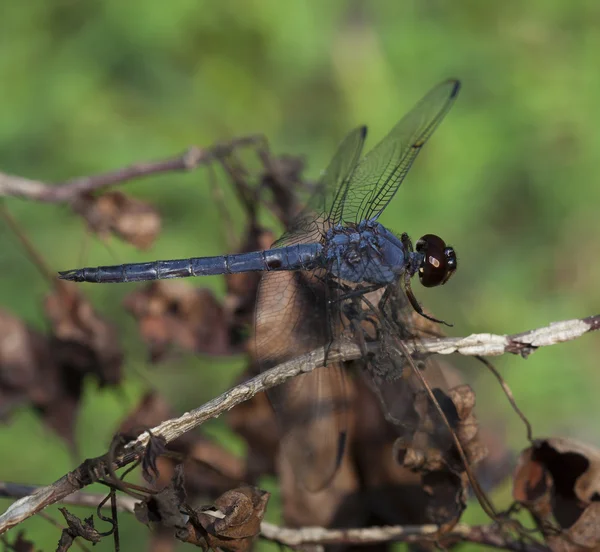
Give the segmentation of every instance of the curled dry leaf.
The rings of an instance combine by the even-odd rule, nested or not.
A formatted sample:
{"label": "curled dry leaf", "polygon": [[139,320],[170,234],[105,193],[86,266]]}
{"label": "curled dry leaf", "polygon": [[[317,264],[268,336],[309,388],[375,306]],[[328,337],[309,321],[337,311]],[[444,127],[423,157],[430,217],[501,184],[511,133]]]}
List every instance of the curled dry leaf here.
{"label": "curled dry leaf", "polygon": [[[398,399],[407,403],[402,426],[389,423],[384,417],[380,402],[364,378],[357,378],[358,390],[356,394],[356,431],[353,451],[359,470],[366,502],[371,511],[370,522],[377,524],[413,524],[434,523],[450,527],[458,521],[466,505],[468,479],[449,432],[427,394],[417,381],[409,384],[415,375],[406,367],[407,384]],[[475,400],[473,392],[469,386],[456,385],[444,392],[450,383],[455,384],[458,380],[450,366],[429,358],[421,370],[460,441],[472,466],[482,459],[486,451],[479,441],[477,431],[478,427],[473,411]]]}
{"label": "curled dry leaf", "polygon": [[[461,470],[461,462],[456,452],[448,430],[425,390],[418,392],[414,398],[414,409],[419,417],[414,432],[406,442],[406,436],[398,440],[397,445],[400,459],[407,468],[425,472],[443,470],[449,467],[456,470]],[[437,400],[456,434],[471,464],[478,463],[487,453],[477,441],[478,425],[473,410],[475,403],[475,395],[470,385],[462,385],[450,389],[446,394],[439,388],[433,390]]]}
{"label": "curled dry leaf", "polygon": [[155,524],[164,529],[167,528],[173,529],[182,528],[186,526],[189,517],[184,513],[185,508],[186,494],[184,486],[184,473],[182,464],[176,467],[172,478],[168,485],[155,494],[149,495],[145,501],[137,503],[134,508],[134,514],[139,521],[147,525]]}
{"label": "curled dry leaf", "polygon": [[16,406],[24,403],[31,405],[40,416],[45,424],[58,434],[70,447],[75,453],[74,434],[74,427],[81,394],[83,376],[61,363],[57,356],[53,341],[28,327],[21,321],[6,312],[0,312],[0,416],[5,419]]}
{"label": "curled dry leaf", "polygon": [[[459,519],[466,506],[468,483],[468,478],[464,466],[448,430],[429,397],[423,390],[416,395],[414,408],[420,418],[413,439],[405,449],[397,442],[398,457],[406,468],[421,473],[423,490],[429,498],[425,512],[427,520],[451,528]],[[450,389],[445,393],[440,388],[432,389],[437,401],[444,412],[464,451],[470,466],[474,466],[486,456],[487,451],[478,439],[478,425],[474,415],[475,394],[469,385],[461,385]]]}
{"label": "curled dry leaf", "polygon": [[162,436],[157,436],[151,435],[146,447],[142,460],[142,474],[145,480],[149,483],[154,483],[160,475],[160,471],[158,465],[158,458],[166,453],[166,439]]}
{"label": "curled dry leaf", "polygon": [[71,295],[72,290],[58,291],[48,298],[46,305],[55,331],[48,337],[28,327],[21,321],[6,312],[0,311],[0,417],[6,417],[16,405],[25,403],[32,405],[44,422],[69,444],[74,454],[74,426],[86,374],[93,373],[101,385],[118,383],[120,378],[121,354],[114,341],[114,332],[108,324],[97,317],[87,302]]}
{"label": "curled dry leaf", "polygon": [[124,301],[124,306],[137,320],[141,334],[149,349],[152,362],[158,362],[164,359],[170,351],[172,346],[176,346],[184,350],[213,355],[228,355],[238,353],[243,349],[237,348],[231,342],[226,311],[209,289],[194,288],[183,282],[175,281],[169,282],[157,281],[149,284],[127,296]]}
{"label": "curled dry leaf", "polygon": [[57,552],[63,552],[70,549],[75,539],[79,537],[95,544],[100,542],[102,536],[94,527],[93,520],[93,516],[86,518],[82,521],[76,516],[72,514],[65,508],[58,508],[63,515],[67,523],[67,527],[63,529],[59,543],[57,548]]}
{"label": "curled dry leaf", "polygon": [[91,230],[97,234],[103,239],[107,238],[111,233],[140,249],[147,249],[152,246],[161,229],[161,220],[158,211],[148,204],[128,196],[119,191],[112,191],[97,195],[88,195],[80,197],[73,205],[76,212],[83,216]]}
{"label": "curled dry leaf", "polygon": [[51,324],[52,330],[48,342],[48,355],[40,362],[40,372],[47,373],[51,368],[55,370],[53,377],[54,395],[51,400],[37,406],[47,424],[51,427],[73,447],[74,443],[74,426],[83,388],[84,378],[88,375],[93,375],[100,386],[120,384],[123,355],[118,342],[117,329],[97,314],[89,302],[80,294],[76,285],[61,283],[45,299],[45,310]]}
{"label": "curled dry leaf", "polygon": [[121,371],[123,359],[123,354],[119,345],[118,332],[116,328],[96,313],[89,301],[80,292],[77,286],[62,281],[45,299],[45,312],[51,323],[53,336],[52,344],[54,356],[61,365],[68,365],[73,370],[83,374],[92,374],[96,376],[101,386],[119,384],[122,377]]}
{"label": "curled dry leaf", "polygon": [[552,438],[543,440],[536,440],[532,446],[522,452],[514,475],[513,498],[527,508],[545,536],[548,544],[555,551],[574,552],[600,548],[600,451],[586,444],[567,438]]}
{"label": "curled dry leaf", "polygon": [[0,310],[0,419],[8,416],[14,407],[26,402],[30,402],[38,408],[42,408],[52,403],[60,393],[60,383],[58,379],[58,368],[50,355],[51,350],[47,339],[40,333],[30,328],[23,322],[6,311]]}
{"label": "curled dry leaf", "polygon": [[226,492],[215,500],[214,505],[196,510],[190,517],[190,524],[187,542],[191,542],[213,549],[221,548],[237,552],[243,552],[250,549],[252,543],[260,532],[260,525],[263,520],[270,494],[255,487],[245,486]]}

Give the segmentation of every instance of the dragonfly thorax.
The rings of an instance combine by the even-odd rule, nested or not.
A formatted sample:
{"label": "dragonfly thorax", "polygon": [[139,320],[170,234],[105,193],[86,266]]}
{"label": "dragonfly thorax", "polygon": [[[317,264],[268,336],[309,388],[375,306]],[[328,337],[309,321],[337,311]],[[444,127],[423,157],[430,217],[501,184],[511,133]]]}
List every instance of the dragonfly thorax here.
{"label": "dragonfly thorax", "polygon": [[337,277],[348,282],[386,285],[395,281],[406,269],[409,258],[403,244],[398,238],[379,223],[372,221],[364,221],[357,225],[339,226],[332,227],[326,234],[324,248],[325,257],[332,273]]}

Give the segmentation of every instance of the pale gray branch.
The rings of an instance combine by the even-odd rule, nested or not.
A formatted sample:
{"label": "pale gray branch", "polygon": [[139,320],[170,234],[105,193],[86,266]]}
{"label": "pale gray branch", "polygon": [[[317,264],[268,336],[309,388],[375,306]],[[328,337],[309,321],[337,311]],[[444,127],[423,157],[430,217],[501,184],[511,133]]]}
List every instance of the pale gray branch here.
{"label": "pale gray branch", "polygon": [[600,315],[595,315],[582,319],[574,319],[552,323],[548,326],[513,335],[475,334],[462,338],[444,338],[423,340],[415,346],[407,342],[410,351],[416,349],[420,351],[441,354],[459,353],[463,355],[474,356],[497,356],[507,353],[520,354],[525,357],[540,347],[552,345],[576,339],[589,332],[600,329]]}
{"label": "pale gray branch", "polygon": [[251,135],[234,139],[227,143],[221,144],[208,148],[190,147],[184,154],[162,160],[137,163],[120,169],[96,175],[81,177],[70,180],[61,184],[53,185],[19,176],[0,173],[0,196],[10,196],[51,203],[73,201],[82,193],[89,193],[100,189],[134,179],[167,172],[192,170],[202,165],[229,154],[235,149],[243,146],[266,143],[265,138],[259,135]]}
{"label": "pale gray branch", "polygon": [[296,547],[304,545],[363,544],[383,543],[392,541],[412,543],[427,540],[444,543],[453,542],[471,542],[492,547],[523,552],[537,552],[550,551],[544,545],[533,542],[524,543],[502,532],[500,526],[470,526],[463,524],[456,525],[449,533],[438,533],[441,529],[436,525],[391,526],[345,529],[327,529],[320,527],[305,527],[296,529],[281,527],[265,522],[261,525],[261,535],[265,538],[287,546]]}
{"label": "pale gray branch", "polygon": [[[65,497],[60,501],[62,504],[76,506],[97,508],[100,503],[106,498],[106,494],[92,493],[85,493],[80,491]],[[36,486],[6,482],[0,482],[0,497],[11,498],[21,498],[35,493],[40,488]],[[120,494],[116,496],[117,511],[133,513],[135,504],[139,501],[128,495]],[[104,509],[108,509],[112,506],[109,499],[103,506]]]}
{"label": "pale gray branch", "polygon": [[[151,434],[156,437],[161,436],[170,442],[200,425],[207,420],[216,417],[260,392],[272,387],[300,374],[322,367],[326,351],[322,348],[277,366],[231,389],[200,407],[185,413],[181,416],[164,422],[144,433],[125,447],[127,458],[116,463],[118,468],[136,459],[142,452]],[[600,315],[585,318],[553,323],[546,327],[518,334],[507,336],[488,334],[475,334],[465,338],[440,338],[406,342],[408,350],[444,354],[459,353],[465,355],[499,355],[505,353],[518,353],[525,356],[540,347],[575,339],[586,333],[600,328]],[[57,502],[94,481],[89,474],[89,466],[82,465],[53,484],[39,489],[35,493],[17,500],[0,517],[0,534],[48,506]],[[354,360],[362,356],[361,348],[351,343],[346,343],[333,348],[328,357],[329,362]]]}
{"label": "pale gray branch", "polygon": [[[395,541],[411,543],[427,540],[445,542],[472,542],[509,550],[518,550],[522,552],[539,552],[547,550],[544,546],[533,543],[522,543],[503,533],[497,525],[483,526],[469,526],[465,524],[458,524],[449,532],[441,534],[439,526],[432,524],[408,526],[385,526],[362,528],[336,529],[328,529],[320,527],[286,528],[267,522],[262,522],[260,534],[265,539],[290,547],[298,547],[304,545],[359,544],[369,544]],[[95,493],[85,493],[80,491],[62,499],[60,503],[73,506],[97,508],[106,495]],[[0,482],[0,496],[16,498],[37,491],[38,487],[27,485]],[[128,495],[117,495],[117,510],[134,514],[134,508],[138,500]],[[111,507],[110,501],[106,501],[102,508],[107,509]]]}

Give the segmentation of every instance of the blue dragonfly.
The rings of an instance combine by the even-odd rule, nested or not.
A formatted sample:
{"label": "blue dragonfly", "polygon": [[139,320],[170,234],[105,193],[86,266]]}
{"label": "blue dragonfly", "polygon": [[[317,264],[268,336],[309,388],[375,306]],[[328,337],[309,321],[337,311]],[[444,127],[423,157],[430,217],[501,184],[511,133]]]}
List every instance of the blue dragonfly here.
{"label": "blue dragonfly", "polygon": [[[247,253],[76,269],[59,272],[59,278],[78,282],[117,283],[258,271],[264,271],[257,294],[254,354],[263,370],[321,347],[330,348],[348,338],[364,342],[367,331],[362,329],[374,316],[386,319],[373,323],[382,331],[410,334],[410,330],[394,319],[395,311],[408,301],[417,314],[434,322],[445,323],[425,313],[412,291],[411,278],[417,273],[422,286],[429,287],[445,284],[457,269],[455,250],[436,235],[426,234],[413,245],[406,232],[399,237],[377,221],[395,194],[422,148],[453,104],[460,89],[459,80],[448,80],[433,88],[390,132],[383,140],[361,159],[367,130],[364,125],[351,131],[342,142],[306,206],[271,249]],[[331,482],[342,461],[347,432],[348,403],[344,397],[344,370],[339,362],[326,366],[288,381],[268,392],[281,428],[281,452],[297,479],[309,490],[320,490]],[[384,407],[399,413],[398,402],[404,398],[394,394],[390,379],[372,373],[371,381],[381,388],[378,394]],[[394,369],[388,355],[381,358],[375,372]],[[373,300],[379,301],[384,308],[373,308]],[[402,290],[402,302],[398,298],[398,288]]]}

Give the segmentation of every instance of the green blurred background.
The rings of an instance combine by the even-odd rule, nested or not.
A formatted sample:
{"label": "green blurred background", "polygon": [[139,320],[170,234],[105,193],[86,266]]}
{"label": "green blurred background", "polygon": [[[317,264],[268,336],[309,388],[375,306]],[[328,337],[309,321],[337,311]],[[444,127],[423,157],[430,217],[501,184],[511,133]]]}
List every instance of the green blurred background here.
{"label": "green blurred background", "polygon": [[[456,323],[449,335],[467,335],[474,332],[515,333],[560,320],[596,314],[600,301],[599,206],[600,150],[600,3],[552,0],[489,2],[458,0],[352,2],[288,0],[223,1],[175,0],[168,3],[139,0],[94,2],[29,0],[2,3],[0,22],[0,171],[52,183],[180,153],[192,144],[203,146],[248,133],[264,132],[275,152],[305,155],[310,178],[317,176],[346,132],[359,123],[369,124],[371,146],[433,85],[448,77],[459,77],[464,85],[456,105],[425,149],[382,220],[389,228],[417,237],[429,231],[444,236],[459,252],[459,272],[445,288],[419,291],[420,300],[438,316]],[[143,253],[113,239],[107,247],[95,239],[84,249],[84,224],[64,207],[10,199],[6,203],[53,268],[66,269],[85,263],[93,265],[216,254],[225,248],[205,169],[187,174],[171,174],[126,184],[124,190],[159,207],[164,230],[153,250]],[[121,327],[127,356],[125,397],[88,386],[77,432],[83,457],[103,454],[120,419],[131,409],[146,386],[140,373],[161,389],[179,411],[200,404],[228,387],[243,366],[243,360],[226,362],[191,358],[150,369],[133,321],[122,311],[121,300],[134,286],[85,287],[97,308]],[[526,361],[514,356],[496,361],[538,436],[568,435],[596,443],[600,441],[597,360],[598,336],[539,351]],[[25,409],[0,431],[0,480],[48,484],[72,468],[65,446]],[[43,330],[41,300],[49,286],[28,261],[14,237],[0,223],[0,305]],[[456,359],[478,392],[480,419],[505,435],[514,451],[526,445],[524,431],[491,376],[469,359]],[[54,549],[59,532],[41,519],[22,525],[42,549]],[[132,550],[147,539],[147,530],[123,518],[123,549]],[[244,448],[219,421],[206,431],[239,452]],[[216,278],[193,282],[222,290],[222,281]],[[110,550],[113,544],[107,539],[95,549]],[[498,495],[505,506],[510,498],[506,489]],[[464,519],[485,521],[478,513]],[[1,499],[1,511],[11,503]]]}

